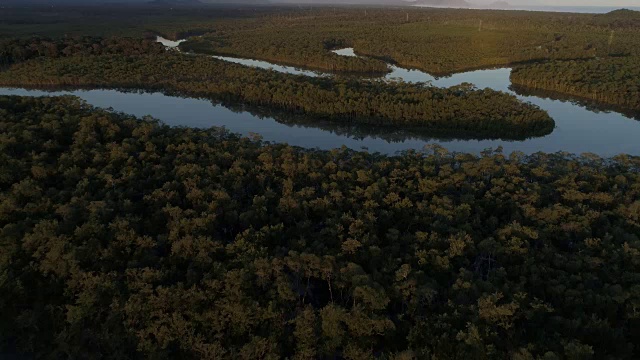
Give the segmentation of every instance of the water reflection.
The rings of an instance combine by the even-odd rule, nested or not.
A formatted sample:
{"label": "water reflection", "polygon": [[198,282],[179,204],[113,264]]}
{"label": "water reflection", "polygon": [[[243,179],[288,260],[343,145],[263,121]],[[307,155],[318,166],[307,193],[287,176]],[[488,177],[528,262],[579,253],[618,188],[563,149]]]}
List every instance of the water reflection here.
{"label": "water reflection", "polygon": [[160,36],[156,36],[156,41],[168,48],[176,48],[182,43],[186,41],[186,39],[178,40],[179,41],[174,41],[164,38]]}
{"label": "water reflection", "polygon": [[321,72],[309,70],[301,69],[296,67],[274,64],[265,61],[249,59],[221,56],[215,55],[211,57],[221,60],[225,61],[239,64],[247,66],[271,70],[284,73],[296,75],[301,75],[313,77],[326,76],[330,76],[329,74],[325,74]]}
{"label": "water reflection", "polygon": [[[95,106],[109,108],[138,116],[150,115],[172,126],[204,127],[219,126],[243,135],[260,134],[265,141],[286,143],[307,148],[331,149],[343,146],[356,150],[367,149],[371,152],[390,154],[411,149],[420,149],[429,144],[439,144],[452,151],[478,153],[487,148],[503,147],[506,152],[519,151],[526,153],[564,151],[577,154],[589,152],[604,156],[612,156],[622,153],[640,156],[640,123],[619,112],[603,111],[584,103],[554,98],[537,93],[523,92],[512,86],[509,79],[511,68],[473,71],[437,78],[420,71],[392,67],[392,72],[386,76],[412,82],[423,82],[430,81],[433,85],[443,87],[458,85],[465,82],[472,83],[479,88],[489,88],[510,93],[524,101],[530,102],[549,112],[556,122],[556,129],[548,136],[519,141],[456,139],[440,134],[436,135],[388,128],[365,127],[360,125],[328,123],[308,118],[297,118],[274,112],[230,106],[215,105],[208,100],[167,96],[160,93],[123,92],[111,90],[69,91],[47,92],[0,88],[0,96],[9,94],[30,96],[57,95],[75,95]],[[225,60],[260,67],[267,66],[275,71],[292,73],[291,69],[299,71],[301,75],[307,75],[309,71],[271,64],[261,61],[219,57]],[[345,56],[353,53],[353,49],[342,49],[335,52]]]}
{"label": "water reflection", "polygon": [[629,120],[615,113],[595,113],[567,102],[545,99],[540,99],[554,117],[569,112],[574,115],[562,117],[557,129],[548,136],[520,141],[486,140],[469,140],[421,137],[402,131],[391,131],[387,128],[379,130],[357,126],[316,123],[308,126],[286,121],[279,122],[273,117],[266,114],[253,114],[242,107],[228,107],[212,104],[209,100],[168,96],[158,93],[123,92],[114,90],[62,91],[53,92],[0,88],[0,95],[43,96],[75,95],[98,107],[109,108],[140,117],[150,115],[172,126],[181,126],[205,128],[213,126],[223,127],[232,132],[247,136],[254,132],[260,134],[265,141],[283,143],[308,148],[331,149],[343,146],[356,150],[367,149],[371,152],[391,154],[410,149],[420,149],[429,144],[440,144],[451,151],[478,153],[487,148],[502,146],[506,152],[519,151],[529,154],[540,151],[549,152],[565,151],[577,154],[591,152],[603,156],[612,156],[622,153],[640,156],[640,147],[637,140],[640,136],[640,122]]}

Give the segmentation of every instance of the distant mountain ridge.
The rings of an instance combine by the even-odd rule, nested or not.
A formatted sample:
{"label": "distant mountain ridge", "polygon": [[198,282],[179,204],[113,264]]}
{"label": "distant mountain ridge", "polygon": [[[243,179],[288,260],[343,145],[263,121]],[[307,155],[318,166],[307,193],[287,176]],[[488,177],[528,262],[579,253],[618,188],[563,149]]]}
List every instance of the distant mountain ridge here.
{"label": "distant mountain ridge", "polygon": [[638,11],[627,9],[618,9],[605,14],[599,15],[601,17],[605,17],[626,18],[633,18],[635,19],[640,18],[640,11]]}
{"label": "distant mountain ridge", "polygon": [[508,9],[513,7],[508,1],[501,0],[495,1],[489,4],[479,4],[475,2],[471,2],[466,0],[417,0],[413,3],[416,5],[422,6],[461,8],[492,9]]}
{"label": "distant mountain ridge", "polygon": [[496,1],[484,7],[495,9],[507,9],[512,7],[510,3],[506,1]]}
{"label": "distant mountain ridge", "polygon": [[446,7],[452,7],[469,8],[475,6],[465,0],[419,0],[414,4],[423,6]]}

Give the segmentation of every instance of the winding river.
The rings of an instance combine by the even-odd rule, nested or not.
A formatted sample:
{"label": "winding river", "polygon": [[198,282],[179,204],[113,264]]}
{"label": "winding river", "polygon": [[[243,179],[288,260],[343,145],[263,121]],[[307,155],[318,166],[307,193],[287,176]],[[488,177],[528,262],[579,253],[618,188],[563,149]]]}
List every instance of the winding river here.
{"label": "winding river", "polygon": [[[550,153],[562,151],[578,154],[591,153],[606,157],[623,153],[640,156],[640,121],[614,111],[601,111],[575,102],[515,93],[510,87],[510,68],[464,72],[447,77],[436,78],[421,71],[404,69],[390,64],[391,73],[386,76],[387,80],[397,79],[409,82],[431,82],[434,86],[447,87],[467,82],[479,88],[488,88],[513,94],[523,101],[530,102],[549,112],[556,122],[556,129],[547,136],[519,141],[428,138],[399,132],[390,134],[388,129],[362,129],[332,124],[302,125],[280,122],[271,117],[256,115],[249,112],[212,104],[209,100],[168,96],[160,93],[124,92],[111,90],[46,91],[0,88],[0,95],[46,96],[75,95],[93,105],[139,116],[151,115],[169,125],[206,128],[213,126],[225,127],[229,131],[245,135],[257,132],[265,141],[283,143],[308,148],[331,149],[343,146],[353,149],[391,154],[410,149],[422,149],[425,145],[437,143],[451,151],[477,153],[488,148],[503,147],[505,152],[521,151],[527,154],[543,151]],[[287,73],[311,76],[330,76],[319,72],[272,64],[264,61],[214,56],[218,59]],[[356,56],[351,48],[333,51],[341,56]],[[165,46],[174,47],[181,43],[158,38]]]}

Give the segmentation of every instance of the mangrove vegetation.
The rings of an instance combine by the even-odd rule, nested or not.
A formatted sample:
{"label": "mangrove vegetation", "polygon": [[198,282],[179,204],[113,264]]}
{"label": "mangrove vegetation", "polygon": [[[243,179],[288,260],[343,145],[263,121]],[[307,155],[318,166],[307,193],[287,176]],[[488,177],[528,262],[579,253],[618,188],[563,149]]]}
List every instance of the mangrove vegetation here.
{"label": "mangrove vegetation", "polygon": [[438,147],[391,157],[343,150],[310,151],[238,137],[219,129],[170,128],[150,119],[142,120],[93,108],[72,97],[34,98],[1,96],[0,109],[0,354],[45,358],[76,357],[118,359],[278,359],[282,358],[409,359],[632,359],[640,357],[640,159],[626,156],[606,160],[594,156],[501,154],[500,148],[480,155],[450,154]]}

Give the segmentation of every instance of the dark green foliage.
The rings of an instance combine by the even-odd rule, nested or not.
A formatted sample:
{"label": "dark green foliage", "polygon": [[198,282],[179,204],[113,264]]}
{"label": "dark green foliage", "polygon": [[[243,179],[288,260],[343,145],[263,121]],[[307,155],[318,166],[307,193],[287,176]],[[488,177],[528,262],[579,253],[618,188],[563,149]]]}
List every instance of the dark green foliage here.
{"label": "dark green foliage", "polygon": [[485,153],[482,157],[448,153],[439,147],[392,157],[343,150],[309,151],[240,138],[217,129],[203,130],[175,128],[91,108],[75,98],[27,98],[2,96],[0,100],[0,353],[26,354],[35,358],[272,359],[288,358],[503,359],[631,359],[640,357],[640,159],[626,156],[606,160],[593,156]]}
{"label": "dark green foliage", "polygon": [[[257,18],[221,20],[211,24],[210,33],[182,44],[183,49],[206,53],[217,53],[340,71],[375,68],[375,63],[361,63],[375,59],[384,59],[409,68],[418,68],[433,74],[447,74],[464,70],[497,66],[518,65],[512,79],[517,84],[586,98],[603,103],[638,109],[640,78],[640,12],[623,10],[601,15],[522,12],[436,9],[422,10],[369,9],[365,11],[360,9],[320,9],[314,11],[268,14]],[[357,53],[371,58],[346,58],[360,63],[338,63],[325,48],[353,46]]]}
{"label": "dark green foliage", "polygon": [[[352,71],[366,66],[376,70],[377,63],[354,63],[356,59],[347,59],[341,64],[327,50],[338,46],[353,47],[358,54],[392,61],[408,68],[417,68],[433,74],[448,74],[464,70],[561,59],[590,59],[612,55],[638,56],[640,45],[640,26],[621,26],[617,15],[598,16],[591,14],[574,14],[510,11],[431,9],[394,9],[390,8],[344,9],[319,8],[301,11],[284,10],[244,19],[221,19],[210,23],[209,31],[200,38],[184,43],[181,47],[191,50],[253,58],[338,71]],[[611,40],[611,30],[615,33]]]}
{"label": "dark green foliage", "polygon": [[[605,15],[511,11],[401,8],[316,7],[312,8],[231,6],[171,9],[132,6],[57,7],[19,7],[5,8],[0,13],[0,38],[27,37],[33,35],[62,37],[74,35],[145,37],[157,33],[174,40],[194,35],[202,35],[183,44],[184,49],[199,52],[232,55],[339,72],[386,72],[384,65],[379,59],[441,75],[469,69],[551,62],[556,70],[547,65],[535,65],[528,77],[522,72],[513,80],[525,83],[538,83],[537,87],[593,99],[611,104],[628,106],[637,97],[637,89],[627,84],[620,88],[608,84],[621,78],[625,82],[635,80],[640,57],[640,15],[638,11],[620,10]],[[340,57],[329,52],[331,48],[352,46],[358,54],[369,56],[363,59]],[[610,70],[614,75],[580,76],[594,70]],[[595,82],[604,82],[607,86],[598,86]]]}
{"label": "dark green foliage", "polygon": [[48,5],[43,3],[41,5],[27,4],[23,6],[15,5],[4,6],[0,12],[0,38],[27,37],[37,36],[61,38],[71,36],[91,36],[110,37],[114,36],[139,37],[149,35],[151,31],[172,39],[201,34],[210,31],[214,23],[220,19],[255,17],[284,10],[277,7],[250,7],[227,5],[204,8],[180,7],[169,8],[126,3],[127,6],[101,3],[70,5],[66,1]]}
{"label": "dark green foliage", "polygon": [[118,38],[106,39],[90,37],[83,37],[81,38],[49,39],[45,38],[17,39],[10,39],[0,40],[0,66],[5,66],[41,57],[54,58],[77,56],[108,55],[118,54],[128,56],[147,54],[147,55],[154,54],[158,55],[163,53],[164,49],[162,45],[150,40],[142,40],[127,38]]}
{"label": "dark green foliage", "polygon": [[614,29],[633,29],[637,30],[640,26],[640,12],[632,10],[626,9],[620,9],[607,13],[594,16],[593,23],[600,26],[608,26]]}
{"label": "dark green foliage", "polygon": [[[297,37],[275,37],[269,40],[271,48],[277,51],[257,51],[253,46],[264,39],[245,34],[237,36],[252,42],[250,46],[238,45],[242,50],[228,50],[223,47],[219,48],[213,45],[214,43],[223,44],[225,40],[214,38],[198,38],[190,39],[179,46],[184,51],[202,54],[242,56],[249,58],[259,58],[282,64],[290,64],[296,66],[332,72],[345,72],[351,74],[380,75],[390,71],[387,65],[384,61],[371,58],[341,56],[328,51],[337,48],[336,43],[328,41],[311,41],[308,34],[301,34],[297,29],[294,33]],[[284,33],[287,29],[279,29]],[[343,42],[341,47],[346,47]]]}

